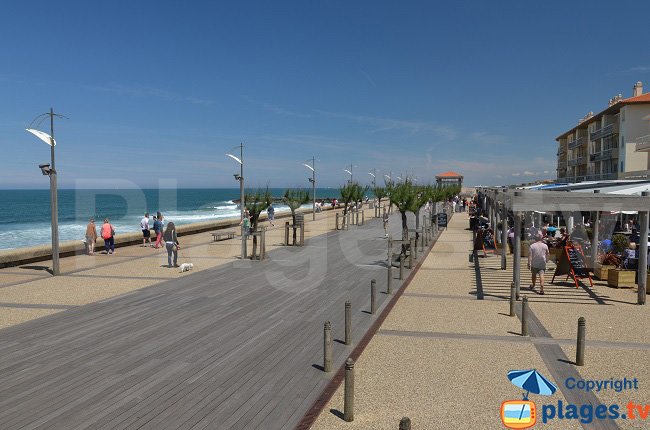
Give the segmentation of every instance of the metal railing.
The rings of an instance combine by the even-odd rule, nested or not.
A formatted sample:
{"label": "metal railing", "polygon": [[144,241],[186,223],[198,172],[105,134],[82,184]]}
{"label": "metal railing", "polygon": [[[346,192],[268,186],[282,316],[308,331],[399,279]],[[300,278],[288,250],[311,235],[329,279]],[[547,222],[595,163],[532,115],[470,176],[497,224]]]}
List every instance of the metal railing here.
{"label": "metal railing", "polygon": [[606,180],[617,179],[617,173],[615,172],[609,172],[611,173],[607,173],[593,174],[587,175],[587,180]]}
{"label": "metal railing", "polygon": [[590,140],[593,141],[597,140],[601,138],[606,137],[613,134],[618,132],[618,128],[615,123],[614,123],[607,125],[597,130],[590,134]]}
{"label": "metal railing", "polygon": [[568,165],[570,166],[574,166],[584,164],[586,163],[586,158],[585,156],[581,156],[576,158],[570,159],[568,161]]}
{"label": "metal railing", "polygon": [[590,161],[593,161],[591,162],[606,160],[619,157],[618,156],[618,148],[610,148],[597,153],[591,154],[590,155]]}
{"label": "metal railing", "polygon": [[569,150],[574,149],[580,146],[586,142],[584,136],[568,142],[567,146]]}

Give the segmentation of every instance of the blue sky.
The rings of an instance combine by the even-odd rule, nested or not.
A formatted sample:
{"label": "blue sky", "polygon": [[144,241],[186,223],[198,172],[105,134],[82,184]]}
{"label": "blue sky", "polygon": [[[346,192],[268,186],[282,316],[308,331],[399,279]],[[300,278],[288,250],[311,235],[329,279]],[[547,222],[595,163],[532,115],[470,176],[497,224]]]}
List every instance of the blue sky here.
{"label": "blue sky", "polygon": [[319,186],[337,186],[346,181],[345,165],[355,164],[355,176],[370,181],[369,170],[412,174],[425,183],[442,171],[453,170],[465,175],[467,185],[515,183],[555,175],[555,138],[588,112],[604,109],[609,98],[619,93],[630,97],[633,84],[639,79],[650,89],[650,57],[647,26],[650,4],[646,2],[473,2],[290,1],[269,2],[147,1],[84,2],[6,1],[0,19],[0,147],[0,188],[43,188],[49,185],[35,165],[49,160],[48,147],[23,130],[34,118],[51,107],[70,118],[56,121],[57,165],[61,187],[110,187],[116,179],[142,188],[174,183],[181,187],[234,187],[235,163],[223,154],[244,141],[247,184],[277,187],[308,185],[302,161],[316,155]]}

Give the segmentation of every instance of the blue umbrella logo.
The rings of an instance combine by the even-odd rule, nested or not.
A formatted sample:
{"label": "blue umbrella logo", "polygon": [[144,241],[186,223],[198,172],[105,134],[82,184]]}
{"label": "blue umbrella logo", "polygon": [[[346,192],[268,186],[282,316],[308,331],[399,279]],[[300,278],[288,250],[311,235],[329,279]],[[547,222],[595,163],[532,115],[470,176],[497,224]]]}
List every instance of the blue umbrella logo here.
{"label": "blue umbrella logo", "polygon": [[[507,376],[511,383],[520,388],[526,390],[526,392],[523,396],[523,400],[527,401],[529,393],[548,396],[552,395],[556,391],[558,387],[534,369],[528,370],[513,370],[508,372]],[[520,415],[520,420],[523,414],[524,409],[523,406]]]}

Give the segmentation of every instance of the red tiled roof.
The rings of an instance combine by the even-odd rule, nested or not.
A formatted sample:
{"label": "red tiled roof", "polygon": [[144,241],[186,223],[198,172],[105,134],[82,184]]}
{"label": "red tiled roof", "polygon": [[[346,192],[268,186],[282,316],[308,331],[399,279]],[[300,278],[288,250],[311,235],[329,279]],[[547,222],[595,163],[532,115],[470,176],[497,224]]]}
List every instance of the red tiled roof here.
{"label": "red tiled roof", "polygon": [[449,172],[446,172],[436,175],[436,178],[462,178],[463,176],[459,174],[452,171],[447,171]]}
{"label": "red tiled roof", "polygon": [[622,100],[622,103],[645,103],[650,102],[650,93],[646,93],[635,97],[632,97],[625,99]]}

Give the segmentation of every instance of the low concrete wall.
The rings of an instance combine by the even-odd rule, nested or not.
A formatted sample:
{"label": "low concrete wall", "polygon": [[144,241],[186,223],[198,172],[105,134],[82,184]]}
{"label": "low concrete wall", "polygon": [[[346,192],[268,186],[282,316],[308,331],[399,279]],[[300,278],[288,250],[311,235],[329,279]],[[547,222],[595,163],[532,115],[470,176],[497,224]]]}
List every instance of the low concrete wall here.
{"label": "low concrete wall", "polygon": [[[52,257],[52,249],[51,245],[40,245],[36,246],[0,251],[0,268],[10,267],[30,263],[50,260]],[[213,221],[208,221],[177,226],[177,232],[178,236],[182,236],[235,227],[239,227],[239,218],[230,218]],[[85,253],[85,244],[80,240],[67,241],[59,243],[59,253],[60,257],[67,257]],[[129,232],[131,233],[115,234],[115,248],[138,244],[142,242],[142,232]],[[97,250],[102,250],[104,246],[104,239],[98,238],[95,248]],[[283,218],[291,216],[290,212],[276,215],[276,218]],[[311,213],[311,208],[307,208],[296,211],[298,212]],[[267,216],[264,213],[259,220],[266,220]],[[323,211],[332,209],[331,206],[323,207]],[[152,238],[155,242],[155,235],[152,230]]]}

